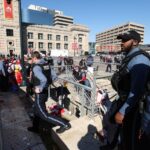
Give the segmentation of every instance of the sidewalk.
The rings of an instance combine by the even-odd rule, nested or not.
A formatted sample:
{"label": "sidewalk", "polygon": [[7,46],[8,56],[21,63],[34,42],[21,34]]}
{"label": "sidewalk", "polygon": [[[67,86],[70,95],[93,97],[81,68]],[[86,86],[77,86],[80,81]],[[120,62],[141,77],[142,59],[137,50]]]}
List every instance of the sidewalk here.
{"label": "sidewalk", "polygon": [[7,93],[0,93],[0,99],[3,100],[0,104],[0,114],[1,126],[0,130],[2,137],[2,139],[0,139],[0,146],[1,146],[3,150],[25,150],[29,149],[36,150],[46,150],[45,146],[44,146],[42,141],[40,137],[36,134],[32,133],[27,130],[27,127],[32,125],[31,121],[27,113],[26,107],[27,109],[28,107],[28,106],[25,95],[19,92],[18,94],[10,92],[5,92]]}

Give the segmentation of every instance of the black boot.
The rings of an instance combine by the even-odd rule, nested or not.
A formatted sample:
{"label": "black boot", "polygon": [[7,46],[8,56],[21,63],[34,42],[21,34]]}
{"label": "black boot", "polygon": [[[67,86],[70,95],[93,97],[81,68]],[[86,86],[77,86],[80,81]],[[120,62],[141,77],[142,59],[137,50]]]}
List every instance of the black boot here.
{"label": "black boot", "polygon": [[39,129],[32,126],[33,127],[28,127],[27,130],[31,132],[38,133],[39,133]]}
{"label": "black boot", "polygon": [[59,134],[64,132],[65,131],[70,129],[71,127],[72,126],[68,123],[67,125],[63,126],[61,126],[58,130],[57,128],[56,133],[60,133]]}
{"label": "black boot", "polygon": [[39,122],[40,118],[39,117],[35,115],[33,118],[33,126],[32,127],[28,127],[27,130],[31,132],[38,133],[39,133]]}

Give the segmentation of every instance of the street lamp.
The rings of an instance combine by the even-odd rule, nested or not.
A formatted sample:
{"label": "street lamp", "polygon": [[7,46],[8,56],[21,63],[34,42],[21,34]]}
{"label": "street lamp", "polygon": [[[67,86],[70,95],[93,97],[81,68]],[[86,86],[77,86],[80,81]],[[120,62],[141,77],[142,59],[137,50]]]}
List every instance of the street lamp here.
{"label": "street lamp", "polygon": [[20,34],[20,43],[21,53],[20,51],[21,55],[21,62],[22,66],[23,78],[23,86],[25,83],[25,79],[26,77],[25,72],[26,74],[25,70],[25,66],[24,63],[25,65],[24,60],[24,56],[23,45],[23,41],[22,28],[22,17],[21,4],[21,0],[17,0],[18,2],[18,6],[19,16],[19,20]]}

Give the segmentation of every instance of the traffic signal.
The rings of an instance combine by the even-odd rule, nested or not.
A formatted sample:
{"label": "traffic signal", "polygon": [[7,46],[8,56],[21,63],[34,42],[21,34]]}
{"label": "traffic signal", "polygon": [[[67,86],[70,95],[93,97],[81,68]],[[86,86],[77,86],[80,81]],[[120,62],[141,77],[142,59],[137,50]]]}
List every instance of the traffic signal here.
{"label": "traffic signal", "polygon": [[11,4],[11,1],[13,0],[6,0],[7,4]]}

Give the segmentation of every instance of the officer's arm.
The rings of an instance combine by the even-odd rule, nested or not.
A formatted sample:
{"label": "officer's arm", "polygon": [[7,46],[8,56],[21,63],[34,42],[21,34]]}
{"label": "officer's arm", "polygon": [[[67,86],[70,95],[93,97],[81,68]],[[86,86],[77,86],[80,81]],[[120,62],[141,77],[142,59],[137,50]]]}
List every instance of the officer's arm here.
{"label": "officer's arm", "polygon": [[4,76],[6,76],[4,67],[4,63],[2,61],[1,68],[2,72]]}
{"label": "officer's arm", "polygon": [[35,66],[33,69],[33,70],[35,77],[37,77],[40,81],[40,85],[38,86],[37,87],[42,91],[44,88],[47,82],[47,78],[45,76],[42,72],[42,70],[40,66]]}
{"label": "officer's arm", "polygon": [[131,75],[130,77],[131,77],[130,91],[127,99],[125,103],[119,111],[120,113],[124,115],[130,111],[133,107],[135,107],[138,102],[143,94],[144,94],[145,86],[146,86],[146,82],[148,78],[149,70],[149,66],[148,66],[145,64],[136,64],[138,65],[134,65],[130,71]]}

